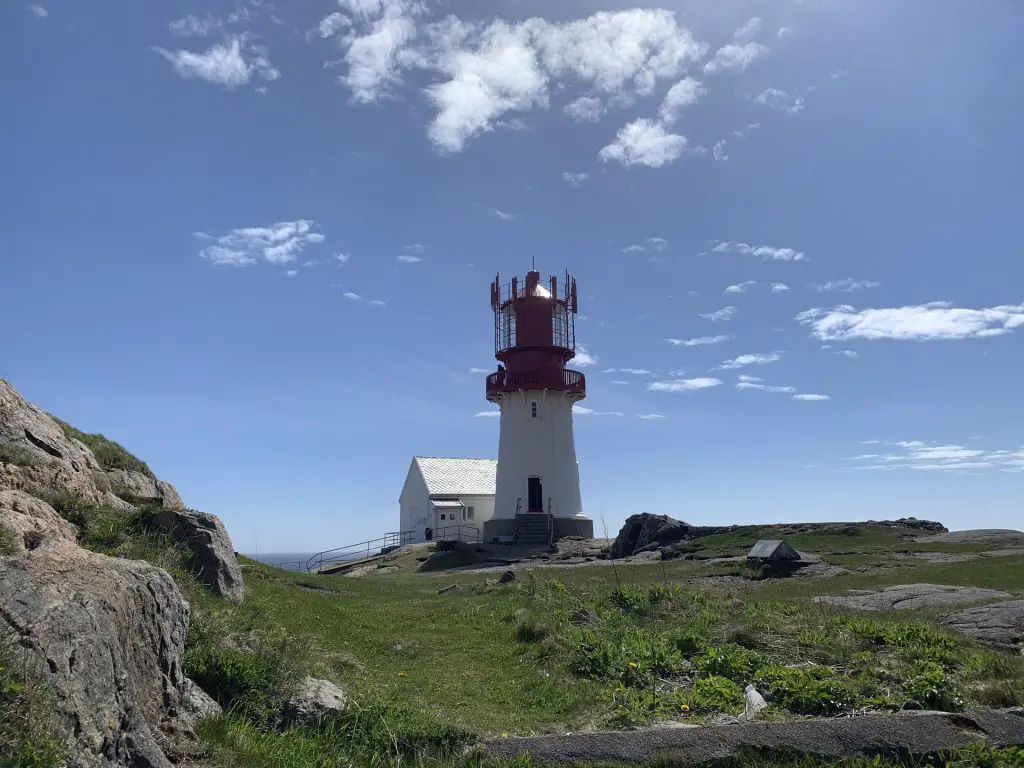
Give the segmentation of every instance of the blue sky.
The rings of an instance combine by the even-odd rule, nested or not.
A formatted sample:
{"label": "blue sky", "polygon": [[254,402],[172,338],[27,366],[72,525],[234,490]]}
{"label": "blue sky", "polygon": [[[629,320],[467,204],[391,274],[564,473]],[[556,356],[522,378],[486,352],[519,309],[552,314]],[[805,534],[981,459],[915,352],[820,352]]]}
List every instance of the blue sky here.
{"label": "blue sky", "polygon": [[146,3],[45,0],[39,5],[4,3],[0,35],[7,62],[0,221],[6,236],[0,268],[7,320],[0,370],[26,397],[84,429],[105,432],[145,458],[192,506],[220,514],[241,551],[308,551],[369,539],[398,526],[398,495],[412,455],[495,456],[498,435],[478,370],[494,367],[488,282],[526,272],[534,256],[543,275],[571,270],[580,287],[579,360],[590,391],[575,422],[584,508],[613,534],[628,514],[649,510],[704,524],[926,516],[953,527],[1020,527],[1024,484],[1024,409],[1021,405],[1024,274],[1018,230],[1024,137],[1020,3],[853,0],[633,4],[618,2],[323,0],[293,8],[282,2]]}

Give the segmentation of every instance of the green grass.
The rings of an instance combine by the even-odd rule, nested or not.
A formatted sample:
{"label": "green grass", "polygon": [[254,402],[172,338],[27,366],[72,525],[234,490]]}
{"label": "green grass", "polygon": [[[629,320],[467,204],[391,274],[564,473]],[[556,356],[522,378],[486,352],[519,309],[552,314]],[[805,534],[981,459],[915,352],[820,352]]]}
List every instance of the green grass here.
{"label": "green grass", "polygon": [[132,454],[120,444],[98,433],[86,433],[55,417],[51,416],[59,425],[67,437],[79,440],[91,450],[101,467],[106,470],[113,470],[117,469],[133,471],[155,478],[154,474],[147,464]]}
{"label": "green grass", "polygon": [[11,636],[0,636],[0,768],[62,768],[68,753],[49,726],[49,714],[52,710],[51,694],[37,681],[41,678],[34,670],[25,668],[23,659],[16,653],[15,638]]}

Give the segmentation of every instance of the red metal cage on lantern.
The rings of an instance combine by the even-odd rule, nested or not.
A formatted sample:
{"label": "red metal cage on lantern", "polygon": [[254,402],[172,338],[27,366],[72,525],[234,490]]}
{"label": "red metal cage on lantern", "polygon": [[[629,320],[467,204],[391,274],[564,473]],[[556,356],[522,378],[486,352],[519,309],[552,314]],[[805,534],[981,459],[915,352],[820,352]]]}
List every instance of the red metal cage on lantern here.
{"label": "red metal cage on lantern", "polygon": [[581,372],[565,369],[565,364],[575,356],[575,333],[574,320],[578,310],[576,283],[567,271],[561,285],[557,277],[551,276],[546,284],[541,281],[539,272],[530,271],[522,281],[517,277],[502,286],[499,275],[491,285],[491,304],[494,316],[495,357],[502,364],[497,372],[487,377],[487,399],[500,400],[500,393],[525,389],[536,390],[549,389],[565,391],[578,395],[578,399],[585,397],[585,377]]}

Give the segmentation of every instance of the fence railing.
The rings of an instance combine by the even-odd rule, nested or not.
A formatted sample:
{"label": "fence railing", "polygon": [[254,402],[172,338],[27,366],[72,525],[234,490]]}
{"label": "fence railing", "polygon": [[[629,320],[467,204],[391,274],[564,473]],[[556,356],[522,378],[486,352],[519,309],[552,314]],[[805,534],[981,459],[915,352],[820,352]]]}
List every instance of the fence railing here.
{"label": "fence railing", "polygon": [[363,542],[320,552],[313,555],[305,562],[305,569],[310,572],[322,570],[326,566],[335,565],[346,561],[359,559],[382,553],[386,550],[396,548],[413,542],[414,531],[405,531],[391,532],[381,537]]}
{"label": "fence railing", "polygon": [[481,535],[479,529],[474,526],[464,525],[454,525],[440,528],[433,532],[432,538],[437,541],[460,541],[479,544]]}
{"label": "fence railing", "polygon": [[554,370],[550,369],[526,369],[524,370],[508,370],[492,373],[486,378],[486,388],[488,393],[521,389],[545,389],[579,391],[585,391],[586,385],[585,374],[569,369]]}

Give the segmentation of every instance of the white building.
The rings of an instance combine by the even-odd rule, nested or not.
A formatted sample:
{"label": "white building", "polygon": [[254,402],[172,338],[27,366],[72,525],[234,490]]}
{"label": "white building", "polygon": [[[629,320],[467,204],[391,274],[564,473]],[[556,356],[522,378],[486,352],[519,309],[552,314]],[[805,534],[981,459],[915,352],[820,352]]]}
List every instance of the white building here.
{"label": "white building", "polygon": [[497,461],[493,459],[425,457],[413,457],[400,498],[400,531],[411,532],[411,542],[420,542],[438,538],[439,531],[446,538],[470,539],[474,537],[473,531],[482,536],[483,524],[491,519],[494,513]]}

